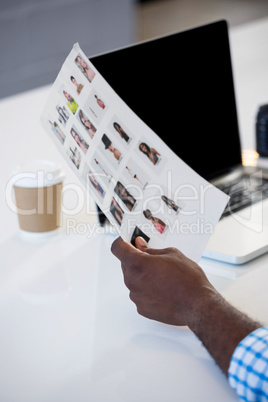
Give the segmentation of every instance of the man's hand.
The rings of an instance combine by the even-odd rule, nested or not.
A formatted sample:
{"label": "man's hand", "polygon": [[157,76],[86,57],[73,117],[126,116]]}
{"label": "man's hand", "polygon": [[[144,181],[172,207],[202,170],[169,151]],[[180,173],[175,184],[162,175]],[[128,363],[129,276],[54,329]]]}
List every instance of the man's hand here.
{"label": "man's hand", "polygon": [[138,312],[145,317],[169,324],[176,325],[187,325],[199,338],[226,375],[227,375],[231,357],[238,343],[251,332],[262,325],[252,320],[229,304],[215,289],[210,283],[202,270],[196,263],[189,259],[176,249],[172,248],[158,249],[151,249],[140,236],[135,242],[136,248],[119,238],[114,242],[111,249],[114,255],[121,261],[125,284],[129,288],[131,300],[136,304]]}
{"label": "man's hand", "polygon": [[198,319],[199,309],[203,300],[206,301],[210,294],[214,294],[215,290],[209,282],[203,271],[196,263],[184,256],[181,252],[174,248],[156,249],[149,248],[143,238],[138,237],[135,244],[137,248],[119,238],[112,244],[112,253],[121,261],[125,284],[130,289],[130,299],[136,304],[138,312],[145,317],[169,324],[178,325],[187,325],[191,326],[193,321]]}

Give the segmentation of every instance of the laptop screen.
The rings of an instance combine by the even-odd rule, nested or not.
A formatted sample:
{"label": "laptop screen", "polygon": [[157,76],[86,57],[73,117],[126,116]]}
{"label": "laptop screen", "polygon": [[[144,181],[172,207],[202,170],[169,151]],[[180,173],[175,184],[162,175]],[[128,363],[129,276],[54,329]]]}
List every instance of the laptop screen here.
{"label": "laptop screen", "polygon": [[224,20],[200,27],[159,38],[90,58],[92,62],[107,81],[117,93],[140,118],[163,139],[176,154],[202,176],[211,179],[221,173],[229,172],[234,166],[241,164],[241,154],[231,61],[227,25]]}

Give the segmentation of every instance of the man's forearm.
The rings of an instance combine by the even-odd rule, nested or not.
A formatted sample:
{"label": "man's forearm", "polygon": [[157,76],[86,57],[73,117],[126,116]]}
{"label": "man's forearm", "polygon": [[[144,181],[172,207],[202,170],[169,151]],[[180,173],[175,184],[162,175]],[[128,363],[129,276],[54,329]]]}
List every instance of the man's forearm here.
{"label": "man's forearm", "polygon": [[226,375],[228,374],[228,370],[231,358],[235,349],[238,345],[249,333],[262,326],[261,324],[251,319],[246,315],[242,313],[232,306],[213,289],[209,288],[205,296],[196,307],[194,314],[189,325],[189,327],[201,341],[219,366]]}
{"label": "man's forearm", "polygon": [[252,320],[232,306],[220,295],[208,280],[202,269],[194,262],[190,260],[176,249],[170,248],[159,250],[148,248],[147,243],[141,238],[137,238],[136,243],[136,248],[118,238],[113,244],[112,251],[121,260],[125,283],[130,291],[130,298],[135,303],[140,314],[151,319],[173,325],[187,325],[198,337],[223,371],[227,375],[231,358],[238,344],[250,333],[262,325]]}

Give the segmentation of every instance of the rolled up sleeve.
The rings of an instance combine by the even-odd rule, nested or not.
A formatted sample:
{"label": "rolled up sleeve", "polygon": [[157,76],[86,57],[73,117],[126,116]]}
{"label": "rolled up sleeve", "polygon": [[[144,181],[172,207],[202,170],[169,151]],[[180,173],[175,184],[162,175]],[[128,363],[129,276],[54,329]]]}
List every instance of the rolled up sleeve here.
{"label": "rolled up sleeve", "polygon": [[241,401],[255,402],[256,401],[261,402],[268,401],[268,327],[264,327],[258,329],[251,333],[244,339],[240,343],[234,351],[230,364],[228,372],[228,378],[230,386],[235,390]]}

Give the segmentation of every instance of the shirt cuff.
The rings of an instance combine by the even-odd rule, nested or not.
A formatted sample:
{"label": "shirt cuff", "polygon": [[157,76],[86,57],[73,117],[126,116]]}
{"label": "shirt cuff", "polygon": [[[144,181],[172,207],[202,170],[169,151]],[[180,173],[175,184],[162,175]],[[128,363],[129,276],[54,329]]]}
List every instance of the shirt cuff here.
{"label": "shirt cuff", "polygon": [[241,341],[235,350],[232,356],[228,372],[228,379],[230,385],[236,392],[242,401],[261,401],[268,400],[268,327],[263,327],[254,331]]}

